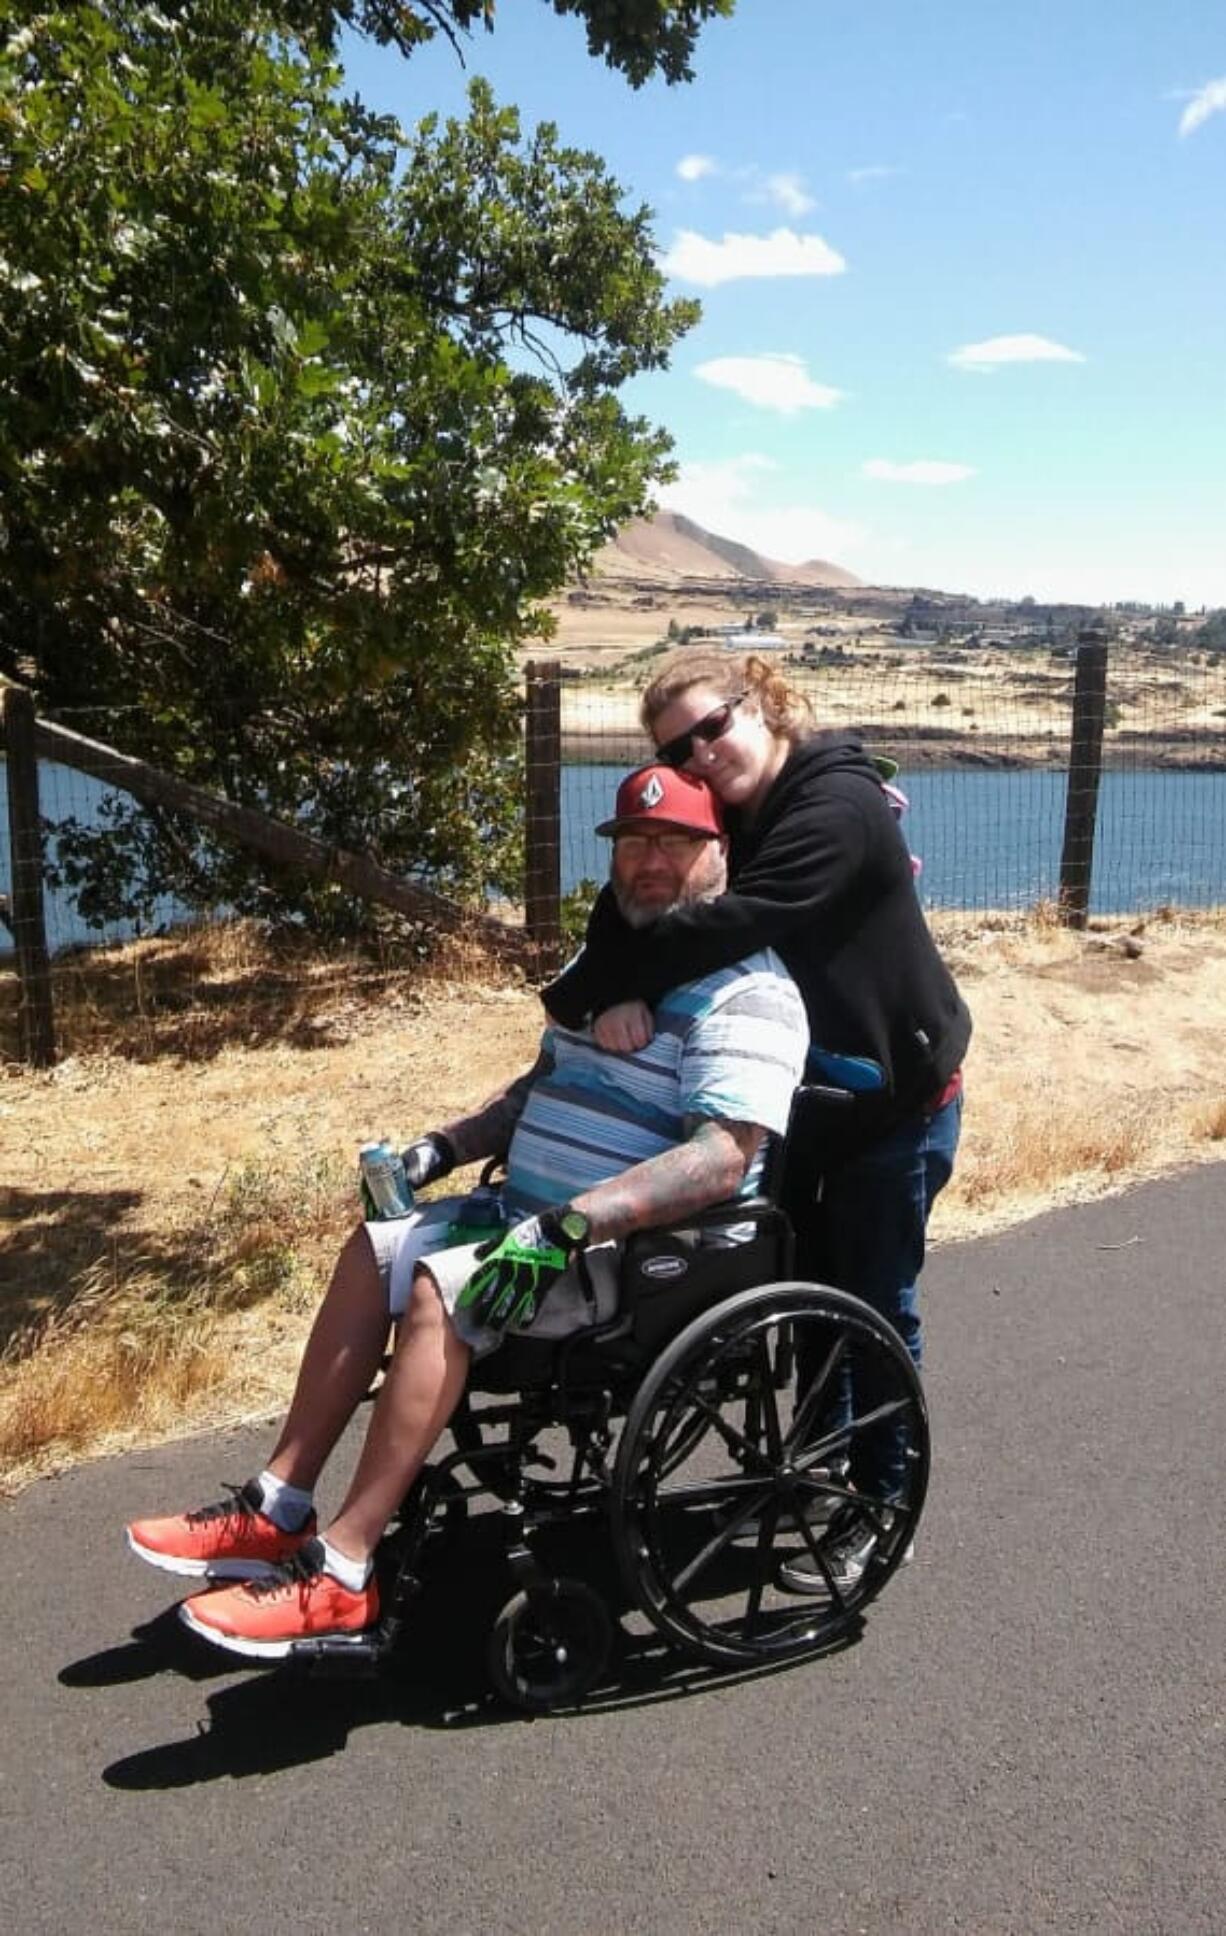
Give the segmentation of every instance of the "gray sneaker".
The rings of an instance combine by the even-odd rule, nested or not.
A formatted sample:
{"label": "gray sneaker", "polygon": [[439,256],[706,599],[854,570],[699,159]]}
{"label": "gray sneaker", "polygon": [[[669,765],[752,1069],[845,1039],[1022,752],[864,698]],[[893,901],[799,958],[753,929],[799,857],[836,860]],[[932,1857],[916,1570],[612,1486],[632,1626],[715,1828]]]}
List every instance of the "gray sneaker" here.
{"label": "gray sneaker", "polygon": [[[822,1554],[838,1592],[846,1597],[859,1586],[878,1543],[879,1532],[853,1507],[843,1530],[832,1530],[822,1545]],[[820,1597],[831,1598],[830,1586],[812,1555],[807,1551],[779,1565],[778,1584],[788,1591]],[[914,1555],[914,1541],[909,1541],[899,1560],[899,1566],[908,1564]],[[893,1516],[888,1510],[881,1514],[883,1532],[890,1532]]]}

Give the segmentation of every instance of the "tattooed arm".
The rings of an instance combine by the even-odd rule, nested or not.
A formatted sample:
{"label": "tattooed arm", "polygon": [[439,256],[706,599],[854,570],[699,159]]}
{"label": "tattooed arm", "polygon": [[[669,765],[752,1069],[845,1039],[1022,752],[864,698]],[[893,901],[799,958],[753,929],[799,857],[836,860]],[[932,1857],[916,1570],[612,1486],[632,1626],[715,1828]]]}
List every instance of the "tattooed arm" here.
{"label": "tattooed arm", "polygon": [[533,1066],[519,1075],[505,1088],[485,1100],[473,1114],[443,1126],[441,1133],[451,1142],[457,1164],[464,1164],[481,1159],[505,1154],[509,1147],[514,1129],[533,1084],[552,1067],[552,1057],[542,1048]]}
{"label": "tattooed arm", "polygon": [[757,1125],[705,1118],[691,1121],[686,1142],[643,1162],[573,1198],[574,1207],[590,1217],[591,1243],[624,1237],[634,1231],[672,1222],[734,1196],[765,1134]]}

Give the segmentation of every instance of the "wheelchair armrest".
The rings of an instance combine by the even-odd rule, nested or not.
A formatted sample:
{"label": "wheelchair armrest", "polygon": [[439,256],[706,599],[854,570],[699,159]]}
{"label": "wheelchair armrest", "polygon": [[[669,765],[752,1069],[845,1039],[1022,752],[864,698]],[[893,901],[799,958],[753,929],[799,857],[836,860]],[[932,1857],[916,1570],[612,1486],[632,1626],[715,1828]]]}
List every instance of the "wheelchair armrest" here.
{"label": "wheelchair armrest", "polygon": [[633,1232],[624,1241],[624,1255],[628,1258],[660,1244],[678,1243],[698,1232],[708,1235],[724,1229],[742,1229],[748,1223],[756,1226],[754,1237],[748,1241],[757,1247],[766,1236],[790,1245],[791,1228],[783,1209],[770,1196],[757,1195],[752,1197],[724,1201],[678,1217],[667,1224],[656,1225]]}
{"label": "wheelchair armrest", "polygon": [[770,1196],[756,1195],[752,1197],[724,1201],[676,1218],[669,1223],[633,1233],[636,1238],[662,1235],[671,1230],[717,1228],[722,1225],[733,1226],[775,1218],[778,1214],[778,1207]]}

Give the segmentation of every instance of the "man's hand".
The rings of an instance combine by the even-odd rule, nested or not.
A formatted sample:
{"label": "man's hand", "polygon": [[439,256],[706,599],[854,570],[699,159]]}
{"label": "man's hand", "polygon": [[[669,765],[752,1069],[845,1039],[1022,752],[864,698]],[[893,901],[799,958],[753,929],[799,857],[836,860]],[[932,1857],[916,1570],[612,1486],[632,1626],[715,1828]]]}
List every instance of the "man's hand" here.
{"label": "man's hand", "polygon": [[[501,1237],[480,1247],[476,1255],[482,1260],[460,1294],[457,1304],[483,1326],[500,1332],[512,1324],[526,1330],[535,1320],[550,1289],[567,1268],[573,1255],[584,1246],[586,1219],[566,1205],[523,1220]],[[584,1226],[583,1234],[576,1234],[579,1226]]]}
{"label": "man's hand", "polygon": [[403,1150],[402,1159],[408,1184],[415,1190],[433,1181],[446,1176],[456,1167],[456,1154],[450,1139],[442,1132],[431,1132],[416,1141]]}
{"label": "man's hand", "polygon": [[648,1005],[637,999],[629,999],[605,1010],[597,1017],[592,1026],[592,1034],[598,1046],[607,1052],[634,1053],[648,1046],[654,1035],[654,1017]]}

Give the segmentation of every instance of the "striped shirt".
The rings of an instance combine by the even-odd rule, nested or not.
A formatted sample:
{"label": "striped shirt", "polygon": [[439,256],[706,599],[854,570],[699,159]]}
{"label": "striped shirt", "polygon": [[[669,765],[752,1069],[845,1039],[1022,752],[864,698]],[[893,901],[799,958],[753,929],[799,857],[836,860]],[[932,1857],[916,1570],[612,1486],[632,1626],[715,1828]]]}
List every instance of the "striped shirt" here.
{"label": "striped shirt", "polygon": [[[655,1009],[655,1035],[646,1049],[631,1055],[601,1051],[589,1032],[550,1027],[544,1036],[545,1067],[536,1076],[509,1148],[506,1201],[524,1215],[560,1203],[684,1142],[693,1117],[750,1123],[782,1136],[809,1042],[804,1002],[774,951],[765,950],[668,993]],[[765,1155],[760,1151],[737,1194],[753,1194]]]}

